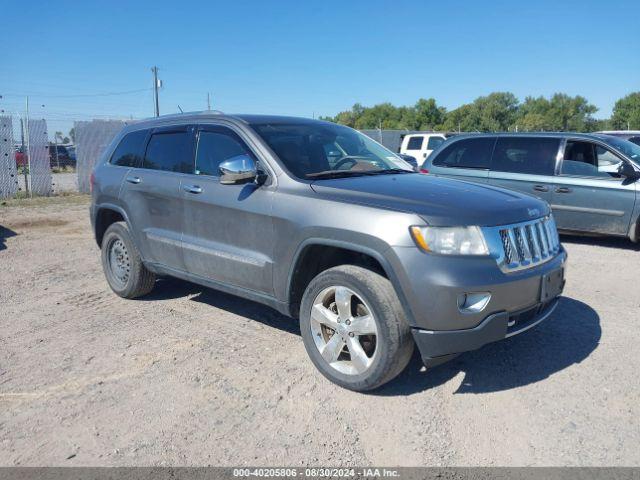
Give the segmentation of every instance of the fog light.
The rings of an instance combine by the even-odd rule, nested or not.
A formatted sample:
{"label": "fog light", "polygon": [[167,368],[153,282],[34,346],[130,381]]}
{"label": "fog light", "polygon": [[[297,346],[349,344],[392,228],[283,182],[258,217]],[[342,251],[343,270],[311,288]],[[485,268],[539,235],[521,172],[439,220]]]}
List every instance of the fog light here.
{"label": "fog light", "polygon": [[458,308],[461,313],[480,313],[487,305],[491,298],[491,294],[487,292],[473,292],[469,293],[458,294],[457,303]]}

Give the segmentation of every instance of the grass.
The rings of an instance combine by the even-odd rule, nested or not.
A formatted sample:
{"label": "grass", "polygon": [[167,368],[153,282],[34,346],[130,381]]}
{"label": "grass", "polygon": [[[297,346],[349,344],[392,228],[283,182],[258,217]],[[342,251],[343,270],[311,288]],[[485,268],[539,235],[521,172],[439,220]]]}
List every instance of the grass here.
{"label": "grass", "polygon": [[0,208],[19,207],[38,207],[50,205],[71,205],[88,204],[91,198],[89,194],[86,194],[74,192],[62,192],[56,195],[48,196],[39,196],[29,197],[23,192],[18,192],[15,198],[0,200]]}

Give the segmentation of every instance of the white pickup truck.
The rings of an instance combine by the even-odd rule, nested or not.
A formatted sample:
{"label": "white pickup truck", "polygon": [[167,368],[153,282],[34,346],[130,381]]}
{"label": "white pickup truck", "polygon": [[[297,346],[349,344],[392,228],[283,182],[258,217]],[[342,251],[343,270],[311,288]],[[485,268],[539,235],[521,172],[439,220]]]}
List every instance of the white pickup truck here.
{"label": "white pickup truck", "polygon": [[408,155],[414,157],[419,167],[423,164],[426,158],[439,146],[448,138],[445,133],[426,133],[408,134],[403,137],[400,150],[400,154]]}

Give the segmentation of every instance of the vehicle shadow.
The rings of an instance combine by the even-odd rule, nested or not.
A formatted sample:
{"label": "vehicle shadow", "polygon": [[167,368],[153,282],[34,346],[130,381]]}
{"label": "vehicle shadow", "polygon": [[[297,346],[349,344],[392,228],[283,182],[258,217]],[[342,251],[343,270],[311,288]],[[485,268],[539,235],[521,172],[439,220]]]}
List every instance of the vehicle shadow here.
{"label": "vehicle shadow", "polygon": [[488,393],[516,388],[543,380],[560,371],[584,360],[597,348],[601,337],[600,319],[596,311],[584,303],[567,297],[562,297],[556,310],[549,319],[527,332],[508,339],[487,345],[476,351],[465,353],[450,362],[426,371],[416,350],[407,369],[399,377],[371,394],[385,396],[408,395],[442,385],[464,371],[464,379],[455,393]]}
{"label": "vehicle shadow", "polygon": [[252,320],[260,322],[265,325],[296,335],[300,335],[299,325],[297,321],[280,313],[265,305],[182,280],[167,277],[159,279],[156,283],[153,291],[138,300],[151,301],[174,299],[191,296],[190,300],[203,303]]}
{"label": "vehicle shadow", "polygon": [[[478,350],[465,353],[449,362],[425,371],[417,349],[405,371],[389,383],[369,394],[387,396],[409,395],[442,385],[464,371],[464,379],[455,393],[486,393],[511,389],[540,381],[587,358],[598,346],[601,336],[600,319],[596,311],[583,302],[567,297],[562,297],[556,310],[549,319],[529,331],[511,338],[487,345]],[[300,336],[299,322],[262,304],[185,281],[169,278],[160,278],[152,293],[139,300],[153,301],[189,297],[193,301],[200,302],[294,335]]]}
{"label": "vehicle shadow", "polygon": [[640,251],[640,243],[634,243],[627,238],[617,237],[602,237],[592,236],[594,237],[574,235],[561,234],[560,238],[562,243],[578,244],[582,245],[597,246],[612,248],[623,249],[635,251]]}
{"label": "vehicle shadow", "polygon": [[16,232],[8,228],[1,225],[0,226],[0,251],[7,249],[6,243],[6,239],[18,235]]}

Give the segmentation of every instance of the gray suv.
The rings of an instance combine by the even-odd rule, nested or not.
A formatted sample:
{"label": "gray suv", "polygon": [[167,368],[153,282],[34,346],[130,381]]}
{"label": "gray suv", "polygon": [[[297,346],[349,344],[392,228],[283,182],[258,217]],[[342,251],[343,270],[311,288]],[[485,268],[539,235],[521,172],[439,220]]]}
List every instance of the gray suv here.
{"label": "gray suv", "polygon": [[463,179],[479,183],[503,187],[538,196],[549,203],[560,231],[621,236],[627,237],[636,242],[640,240],[640,146],[625,140],[607,135],[563,133],[508,134],[474,134],[458,136],[444,144],[428,158],[422,168],[433,175]]}
{"label": "gray suv", "polygon": [[207,113],[162,117],[128,126],[114,140],[93,172],[91,218],[107,281],[116,294],[129,299],[150,293],[157,275],[177,277],[264,304],[299,320],[303,342],[314,365],[330,380],[352,390],[371,390],[394,378],[406,367],[416,344],[426,365],[433,366],[464,352],[529,329],[552,314],[563,288],[566,254],[560,243],[547,202],[508,190],[422,175],[393,153],[353,129],[325,122],[287,117],[244,115],[230,116]]}

